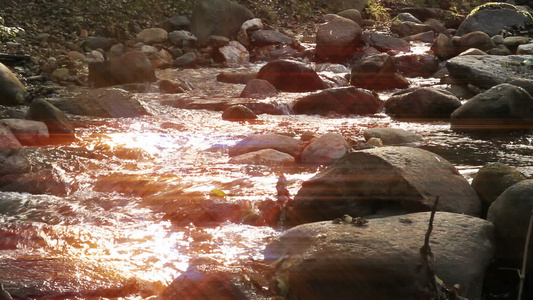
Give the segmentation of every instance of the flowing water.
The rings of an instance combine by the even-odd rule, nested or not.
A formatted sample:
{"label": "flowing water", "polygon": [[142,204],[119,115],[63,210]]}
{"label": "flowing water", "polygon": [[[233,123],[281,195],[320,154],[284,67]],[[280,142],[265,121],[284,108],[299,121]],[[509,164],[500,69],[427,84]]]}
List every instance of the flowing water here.
{"label": "flowing water", "polygon": [[[271,167],[228,164],[227,148],[250,134],[271,132],[287,134],[297,138],[308,130],[318,135],[330,132],[340,133],[347,138],[361,140],[364,129],[375,127],[403,128],[421,134],[426,141],[422,147],[440,154],[453,163],[468,180],[487,162],[502,162],[516,167],[528,176],[533,174],[533,133],[520,133],[486,137],[464,134],[451,131],[447,122],[416,123],[396,121],[383,114],[372,116],[327,117],[287,115],[260,115],[257,121],[233,122],[221,120],[221,113],[207,110],[186,110],[167,105],[173,96],[156,94],[141,94],[142,99],[154,115],[130,119],[102,119],[75,117],[78,141],[70,145],[34,150],[34,163],[46,161],[53,169],[56,179],[66,183],[69,188],[65,196],[40,195],[6,192],[0,193],[0,280],[8,291],[20,298],[55,299],[119,298],[136,299],[147,298],[158,293],[176,277],[186,270],[192,258],[207,257],[225,265],[244,258],[261,259],[263,246],[282,231],[270,227],[245,225],[226,222],[213,227],[177,226],[164,219],[164,214],[159,208],[185,194],[209,198],[212,191],[223,192],[225,201],[235,201],[249,205],[276,197],[276,183],[280,174],[285,174],[291,194],[296,194],[302,182],[320,171],[315,167]],[[244,86],[220,83],[215,78],[223,69],[166,70],[158,74],[160,78],[184,77],[199,88],[179,97],[201,98],[206,99],[237,96]],[[268,100],[282,107],[289,107],[292,100],[299,95],[283,93]],[[436,83],[426,79],[413,79],[414,84]]]}

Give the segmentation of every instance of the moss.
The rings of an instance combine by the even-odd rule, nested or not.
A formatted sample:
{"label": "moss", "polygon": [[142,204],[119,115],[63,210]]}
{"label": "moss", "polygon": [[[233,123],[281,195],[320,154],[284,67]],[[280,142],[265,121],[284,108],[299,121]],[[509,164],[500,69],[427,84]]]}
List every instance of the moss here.
{"label": "moss", "polygon": [[478,6],[471,11],[467,18],[478,12],[482,10],[495,9],[510,9],[515,10],[527,17],[532,21],[533,21],[533,16],[528,12],[522,9],[521,9],[514,5],[508,3],[496,2],[490,2]]}

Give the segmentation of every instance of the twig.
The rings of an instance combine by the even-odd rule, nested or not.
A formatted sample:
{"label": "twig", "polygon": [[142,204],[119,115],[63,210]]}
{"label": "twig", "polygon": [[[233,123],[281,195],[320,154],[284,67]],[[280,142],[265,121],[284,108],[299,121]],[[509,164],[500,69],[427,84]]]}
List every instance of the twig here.
{"label": "twig", "polygon": [[531,237],[531,233],[533,226],[533,210],[532,210],[530,218],[526,237],[525,246],[523,257],[522,268],[519,275],[520,277],[519,291],[518,296],[518,300],[522,299],[523,288],[525,279],[527,260],[528,253],[529,249],[529,245]]}
{"label": "twig", "polygon": [[437,300],[441,299],[440,295],[440,291],[437,284],[436,280],[435,275],[429,261],[429,257],[434,257],[430,247],[430,236],[433,229],[433,223],[435,214],[437,209],[440,196],[437,194],[434,205],[432,209],[429,221],[428,229],[425,235],[425,239],[424,244],[420,249],[420,253],[422,258],[423,264],[426,270],[428,278],[437,298]]}

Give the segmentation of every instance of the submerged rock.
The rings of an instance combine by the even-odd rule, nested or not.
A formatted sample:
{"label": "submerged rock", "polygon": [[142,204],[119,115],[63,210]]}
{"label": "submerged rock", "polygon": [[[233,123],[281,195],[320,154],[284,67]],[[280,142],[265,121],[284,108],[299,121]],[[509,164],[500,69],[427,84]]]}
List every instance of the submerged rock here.
{"label": "submerged rock", "polygon": [[294,157],[298,157],[302,150],[302,142],[291,137],[283,135],[277,134],[256,134],[248,137],[242,140],[233,146],[229,150],[229,156],[235,156],[250,152],[256,151],[264,149],[272,149],[289,154]]}
{"label": "submerged rock", "polygon": [[286,60],[276,60],[268,63],[260,69],[257,75],[257,79],[261,79],[269,81],[274,87],[280,91],[291,92],[309,92],[323,89],[327,87],[323,81],[313,69],[302,63],[296,61]]}
{"label": "submerged rock", "polygon": [[378,138],[382,141],[383,145],[408,145],[417,144],[423,141],[423,137],[416,133],[409,131],[397,128],[372,128],[364,131],[364,137],[367,142],[372,138]]}
{"label": "submerged rock", "polygon": [[301,155],[301,162],[307,164],[326,165],[330,164],[336,160],[341,158],[348,153],[349,148],[348,144],[342,135],[335,133],[328,133],[319,137],[310,143],[303,151]]}
{"label": "submerged rock", "polygon": [[353,216],[386,215],[425,211],[429,211],[436,197],[440,195],[439,210],[478,216],[480,212],[480,201],[475,191],[470,185],[449,162],[436,154],[421,149],[408,147],[383,147],[353,152],[348,154],[309,180],[305,181],[292,202],[289,202],[286,211],[286,221],[289,226],[335,218],[346,213]]}

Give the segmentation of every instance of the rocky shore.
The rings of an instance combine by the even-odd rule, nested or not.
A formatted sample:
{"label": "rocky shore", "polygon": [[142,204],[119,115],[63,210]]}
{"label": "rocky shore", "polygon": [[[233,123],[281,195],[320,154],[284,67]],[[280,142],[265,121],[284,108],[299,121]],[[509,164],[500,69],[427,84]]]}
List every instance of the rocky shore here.
{"label": "rocky shore", "polygon": [[[457,27],[451,27],[442,8],[403,7],[384,25],[369,19],[368,1],[334,1],[326,8],[335,12],[321,15],[320,20],[299,31],[269,23],[244,5],[226,0],[201,0],[190,8],[190,15],[179,12],[167,2],[148,1],[170,15],[156,24],[142,18],[135,22],[89,30],[83,11],[72,8],[71,19],[63,19],[68,29],[58,32],[5,17],[0,70],[1,137],[0,190],[64,196],[77,186],[54,179],[48,166],[32,165],[27,158],[28,148],[63,146],[77,140],[75,116],[107,118],[138,118],[152,113],[135,94],[154,93],[171,95],[165,103],[175,108],[220,110],[222,119],[239,122],[252,120],[261,114],[282,114],[342,116],[386,114],[402,122],[449,122],[451,131],[491,135],[507,132],[530,132],[533,127],[533,42],[530,37],[531,7],[494,2],[476,7]],[[162,299],[327,299],[331,298],[386,299],[497,299],[495,289],[500,287],[500,267],[521,269],[529,221],[533,215],[533,182],[512,166],[494,163],[484,166],[470,184],[445,157],[416,147],[424,138],[412,132],[388,128],[366,130],[363,141],[348,140],[338,132],[317,136],[311,132],[298,138],[280,134],[252,134],[228,149],[228,163],[273,166],[313,165],[324,169],[304,183],[296,195],[289,194],[280,175],[276,201],[264,201],[256,211],[215,198],[163,205],[166,218],[176,225],[212,226],[226,221],[261,226],[272,226],[285,230],[279,238],[265,246],[264,261],[243,261],[236,265],[223,267],[202,259],[195,260],[158,298]],[[240,96],[233,99],[190,99],[186,92],[197,88],[186,78],[159,79],[163,69],[224,68],[216,80],[245,86]],[[294,100],[285,110],[265,100],[280,93],[294,93]],[[533,296],[533,260],[527,263],[523,300]],[[410,79],[417,77],[437,79],[448,88],[413,86]],[[413,43],[427,43],[431,50],[423,53],[412,53]],[[68,10],[61,0],[57,6],[47,3],[50,10]],[[518,285],[504,292],[517,298]],[[385,101],[378,92],[393,91]],[[29,26],[25,36],[17,28]],[[146,202],[159,203],[147,196]]]}

